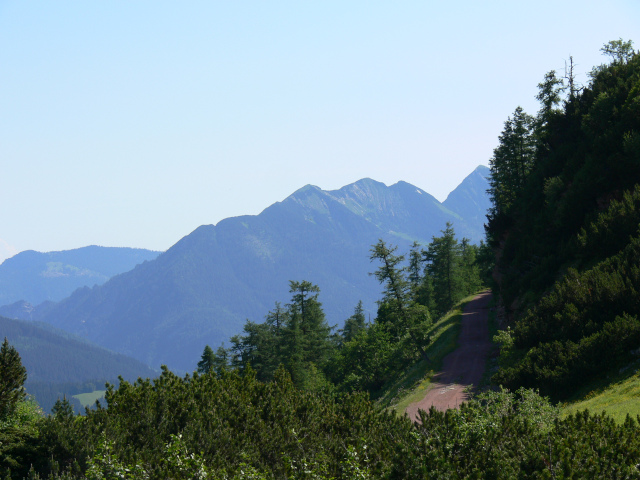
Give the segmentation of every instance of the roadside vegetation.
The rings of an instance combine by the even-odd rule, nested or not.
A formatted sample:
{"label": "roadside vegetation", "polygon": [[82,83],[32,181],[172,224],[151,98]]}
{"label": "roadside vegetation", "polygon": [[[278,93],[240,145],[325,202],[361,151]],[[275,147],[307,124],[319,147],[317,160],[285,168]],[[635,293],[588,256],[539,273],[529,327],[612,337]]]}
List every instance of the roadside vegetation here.
{"label": "roadside vegetation", "polygon": [[432,384],[432,377],[441,370],[443,359],[457,347],[457,341],[460,331],[460,324],[463,311],[466,305],[473,297],[473,295],[462,300],[451,310],[444,315],[433,325],[432,342],[427,349],[428,357],[433,361],[421,360],[412,366],[398,373],[396,379],[383,387],[381,395],[376,399],[379,406],[393,409],[398,415],[402,416],[409,405],[421,399]]}
{"label": "roadside vegetation", "polygon": [[535,388],[555,401],[575,400],[576,392],[588,393],[597,388],[605,395],[603,386],[617,378],[637,358],[640,345],[640,171],[640,57],[630,41],[614,40],[601,49],[610,62],[593,68],[589,85],[578,85],[573,75],[573,58],[563,76],[551,70],[539,85],[539,98],[542,107],[536,116],[529,116],[519,108],[508,118],[491,162],[491,193],[493,204],[487,229],[488,242],[497,254],[494,291],[506,313],[506,321],[496,338],[501,346],[498,370],[492,381],[511,389],[522,387]]}

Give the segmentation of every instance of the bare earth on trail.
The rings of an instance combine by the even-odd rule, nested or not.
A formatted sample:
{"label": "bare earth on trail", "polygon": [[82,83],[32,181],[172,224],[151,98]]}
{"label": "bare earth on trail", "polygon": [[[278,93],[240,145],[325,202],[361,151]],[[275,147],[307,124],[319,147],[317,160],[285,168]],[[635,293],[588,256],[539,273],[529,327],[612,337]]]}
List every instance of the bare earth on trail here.
{"label": "bare earth on trail", "polygon": [[470,385],[478,385],[484,373],[486,360],[491,348],[488,326],[488,305],[491,298],[491,292],[483,292],[467,304],[462,315],[460,335],[458,341],[458,348],[443,359],[443,370],[433,377],[434,383],[421,401],[411,404],[407,407],[406,412],[412,421],[418,418],[418,410],[429,410],[432,405],[439,410],[443,411],[449,408],[456,408],[469,397],[464,389]]}

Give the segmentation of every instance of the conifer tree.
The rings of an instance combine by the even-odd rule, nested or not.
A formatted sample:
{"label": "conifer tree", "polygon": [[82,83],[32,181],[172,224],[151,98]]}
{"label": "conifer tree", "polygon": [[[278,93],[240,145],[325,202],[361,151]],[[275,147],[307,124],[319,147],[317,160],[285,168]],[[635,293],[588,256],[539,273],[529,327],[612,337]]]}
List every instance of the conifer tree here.
{"label": "conifer tree", "polygon": [[364,313],[363,304],[360,300],[355,309],[354,314],[346,320],[344,325],[343,334],[344,342],[348,342],[357,336],[365,327],[365,317]]}
{"label": "conifer tree", "polygon": [[3,419],[13,414],[18,403],[24,399],[26,395],[23,386],[27,378],[26,368],[22,365],[20,356],[14,347],[10,345],[6,337],[0,349],[0,419]]}
{"label": "conifer tree", "polygon": [[371,250],[370,261],[379,260],[382,264],[373,274],[384,287],[383,298],[382,302],[388,304],[389,308],[395,312],[397,316],[406,322],[408,304],[410,300],[410,284],[405,276],[405,269],[401,266],[404,259],[404,255],[396,255],[397,246],[388,246],[381,238],[377,244],[373,246]]}
{"label": "conifer tree", "polygon": [[463,238],[460,242],[460,249],[461,255],[460,262],[462,271],[463,291],[464,296],[475,292],[481,287],[482,282],[480,278],[480,274],[477,259],[479,248],[475,245],[471,243],[469,239]]}
{"label": "conifer tree", "polygon": [[[319,287],[307,281],[290,281],[290,291],[293,295],[292,300],[288,305],[289,313],[289,328],[292,334],[299,328],[300,346],[291,345],[296,353],[298,348],[302,349],[304,362],[312,362],[321,368],[328,358],[330,347],[329,336],[331,329],[327,324],[321,304],[317,299],[320,291]],[[295,335],[289,337],[294,339]]]}
{"label": "conifer tree", "polygon": [[491,172],[489,181],[490,187],[488,191],[493,205],[489,215],[490,219],[508,213],[517,196],[523,189],[525,180],[533,167],[535,150],[534,128],[535,124],[533,117],[525,113],[521,107],[517,107],[512,117],[508,117],[503,130],[499,138],[499,145],[494,149],[493,156],[490,160],[490,168]]}
{"label": "conifer tree", "polygon": [[214,356],[213,363],[213,369],[217,374],[219,376],[228,369],[229,365],[229,352],[224,346],[224,344],[221,344],[216,351]]}
{"label": "conifer tree", "polygon": [[442,236],[433,238],[425,253],[426,267],[428,274],[432,278],[435,299],[438,311],[442,314],[448,310],[465,295],[465,289],[461,262],[462,252],[451,223],[447,222],[445,230],[441,230]]}
{"label": "conifer tree", "polygon": [[215,362],[215,354],[209,345],[206,345],[203,352],[201,356],[201,360],[197,363],[197,369],[198,373],[204,374],[208,373],[213,370]]}
{"label": "conifer tree", "polygon": [[406,277],[406,269],[400,265],[404,260],[404,256],[395,254],[397,246],[389,247],[381,238],[378,243],[372,247],[370,260],[378,260],[382,263],[374,274],[379,281],[385,285],[384,296],[379,304],[377,321],[382,324],[396,341],[407,341],[410,349],[414,349],[422,356],[426,358],[424,346],[428,340],[427,331],[431,321],[430,313],[425,306],[417,303],[412,297],[412,291],[411,284]]}

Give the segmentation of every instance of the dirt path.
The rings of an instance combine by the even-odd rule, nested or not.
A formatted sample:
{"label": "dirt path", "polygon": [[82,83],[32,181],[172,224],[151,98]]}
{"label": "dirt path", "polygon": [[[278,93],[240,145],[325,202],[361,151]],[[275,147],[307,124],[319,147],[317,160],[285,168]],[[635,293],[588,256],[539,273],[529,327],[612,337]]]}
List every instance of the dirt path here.
{"label": "dirt path", "polygon": [[491,298],[491,292],[483,292],[467,304],[462,315],[460,335],[458,341],[458,348],[443,359],[443,371],[433,377],[434,382],[421,401],[411,404],[407,407],[406,412],[412,420],[417,418],[418,410],[428,410],[432,406],[443,411],[449,408],[456,408],[469,397],[463,390],[470,385],[478,385],[484,372],[487,357],[491,347],[488,326],[488,304]]}

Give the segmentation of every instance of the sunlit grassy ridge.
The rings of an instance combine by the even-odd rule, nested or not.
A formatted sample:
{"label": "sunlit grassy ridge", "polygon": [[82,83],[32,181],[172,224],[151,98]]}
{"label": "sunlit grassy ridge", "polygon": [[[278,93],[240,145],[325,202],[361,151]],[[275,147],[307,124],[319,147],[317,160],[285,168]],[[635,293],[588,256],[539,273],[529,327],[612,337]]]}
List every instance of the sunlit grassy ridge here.
{"label": "sunlit grassy ridge", "polygon": [[[592,391],[588,393],[580,400],[570,403],[564,404],[561,410],[562,416],[566,417],[570,414],[587,409],[593,413],[599,413],[604,411],[609,415],[618,423],[623,423],[627,414],[634,418],[640,415],[640,361],[636,361],[625,370],[626,377],[616,380],[608,385]],[[634,372],[628,376],[629,371]]]}
{"label": "sunlit grassy ridge", "polygon": [[377,400],[380,405],[392,409],[402,415],[409,404],[421,399],[432,384],[432,378],[441,368],[444,357],[456,349],[460,328],[460,324],[464,308],[477,294],[473,294],[460,302],[449,312],[434,323],[431,343],[426,350],[430,361],[423,359],[397,375],[395,381],[385,386],[381,395]]}
{"label": "sunlit grassy ridge", "polygon": [[103,398],[106,390],[94,390],[96,391],[73,395],[74,398],[77,398],[81,405],[85,406],[85,407],[94,405],[96,400]]}

